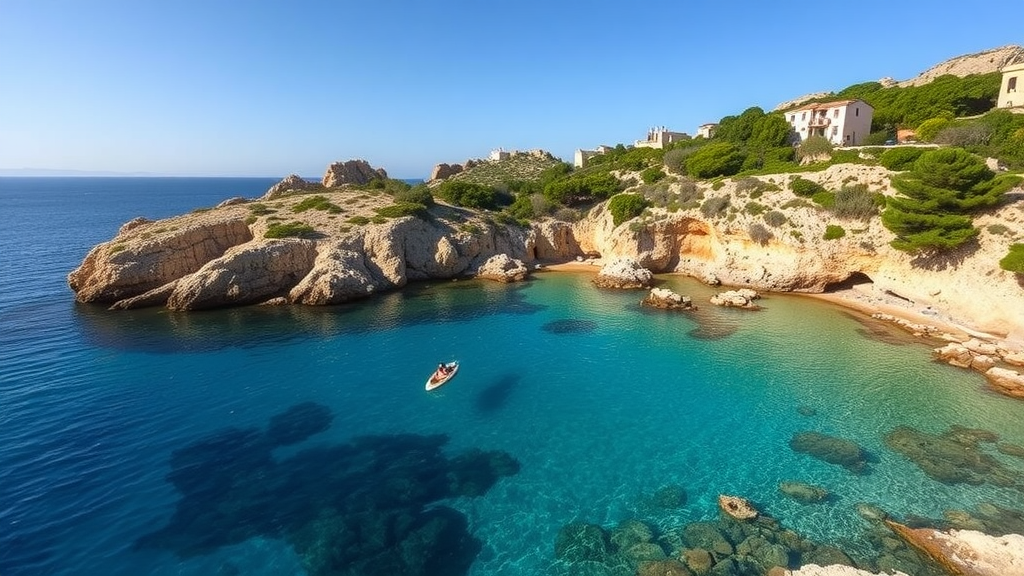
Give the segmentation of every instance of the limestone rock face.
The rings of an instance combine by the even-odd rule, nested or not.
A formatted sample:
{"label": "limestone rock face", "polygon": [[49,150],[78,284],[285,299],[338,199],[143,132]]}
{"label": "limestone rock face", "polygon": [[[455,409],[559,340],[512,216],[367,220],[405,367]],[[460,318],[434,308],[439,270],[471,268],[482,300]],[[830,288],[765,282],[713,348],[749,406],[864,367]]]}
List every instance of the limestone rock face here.
{"label": "limestone rock face", "polygon": [[153,225],[149,223],[137,223],[132,226],[125,225],[119,237],[93,248],[79,267],[68,275],[69,286],[76,292],[76,299],[81,302],[110,303],[137,296],[195,272],[208,262],[224,254],[227,249],[252,240],[252,235],[247,225],[239,218],[209,220],[157,235],[150,239],[131,243],[121,240],[126,232],[142,232]]}
{"label": "limestone rock face", "polygon": [[270,200],[278,197],[289,191],[305,191],[321,187],[318,183],[308,182],[296,174],[290,174],[273,186],[264,194],[263,199]]}
{"label": "limestone rock face", "polygon": [[255,303],[277,296],[293,287],[312,269],[316,254],[315,243],[309,240],[281,239],[250,243],[230,249],[221,257],[211,261],[196,272],[181,279],[167,301],[168,308],[179,310],[196,310]]}
{"label": "limestone rock face", "polygon": [[222,208],[246,203],[249,201],[243,197],[238,196],[236,197],[229,198],[219,203],[215,208]]}
{"label": "limestone rock face", "polygon": [[136,217],[121,226],[118,232],[118,236],[124,236],[134,229],[152,223],[153,221],[143,217]]}
{"label": "limestone rock face", "polygon": [[944,532],[929,528],[913,529],[892,521],[886,521],[887,525],[898,535],[911,546],[932,559],[950,573],[965,576],[1024,576],[1024,536],[1017,534],[1009,534],[997,537],[971,530],[952,530]]}
{"label": "limestone rock face", "polygon": [[386,287],[386,282],[381,278],[374,278],[365,265],[362,253],[347,248],[343,243],[320,246],[312,269],[289,293],[288,298],[290,302],[311,305],[331,305],[369,296],[376,291]]}
{"label": "limestone rock face", "polygon": [[534,224],[532,229],[536,239],[536,258],[540,260],[561,261],[571,260],[583,254],[576,240],[572,224],[554,220],[547,220],[540,223]]}
{"label": "limestone rock face", "polygon": [[516,282],[525,280],[528,274],[528,270],[525,264],[521,261],[509,257],[507,254],[501,253],[490,257],[486,261],[477,271],[477,277],[506,283],[511,282]]}
{"label": "limestone rock face", "polygon": [[628,257],[621,257],[614,259],[603,266],[593,281],[595,285],[604,288],[631,289],[649,287],[653,280],[653,275],[651,271],[641,266],[635,259]]}
{"label": "limestone rock face", "polygon": [[463,167],[458,164],[454,164],[438,163],[432,170],[429,180],[433,181],[436,180],[443,180],[460,173],[463,171]]}
{"label": "limestone rock face", "polygon": [[993,367],[984,372],[990,384],[1000,392],[1007,395],[1019,398],[1024,398],[1024,374],[1009,369]]}
{"label": "limestone rock face", "polygon": [[327,188],[331,188],[346,184],[364,185],[375,179],[385,179],[389,176],[383,168],[373,169],[366,160],[359,159],[333,163],[328,167],[322,180],[322,185]]}

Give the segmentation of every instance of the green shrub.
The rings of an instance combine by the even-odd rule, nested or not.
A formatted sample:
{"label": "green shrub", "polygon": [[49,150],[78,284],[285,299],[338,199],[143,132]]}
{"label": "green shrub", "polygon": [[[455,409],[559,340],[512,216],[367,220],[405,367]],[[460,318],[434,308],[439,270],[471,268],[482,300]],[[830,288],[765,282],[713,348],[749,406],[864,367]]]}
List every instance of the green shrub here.
{"label": "green shrub", "polygon": [[512,204],[506,208],[507,213],[517,219],[522,219],[529,220],[534,218],[535,214],[530,195],[526,194],[523,194],[516,197]]}
{"label": "green shrub", "polygon": [[913,167],[913,163],[928,149],[917,147],[898,147],[886,150],[879,158],[879,163],[884,167],[890,170],[897,171],[907,170]]}
{"label": "green shrub", "polygon": [[747,231],[750,238],[755,242],[763,246],[767,244],[775,235],[763,225],[759,223],[751,223],[748,227]]}
{"label": "green shrub", "polygon": [[394,194],[394,201],[397,203],[407,202],[420,204],[424,206],[429,207],[434,205],[434,199],[429,187],[424,184],[420,184],[403,190],[396,191]]}
{"label": "green shrub", "polygon": [[720,176],[729,176],[737,173],[743,165],[744,157],[737,146],[727,142],[708,144],[695,152],[686,160],[686,171],[692,177],[705,179]]}
{"label": "green shrub", "polygon": [[378,215],[387,218],[397,218],[407,216],[412,216],[425,219],[429,214],[427,207],[420,203],[406,202],[395,202],[397,203],[384,207],[376,208],[375,211]]}
{"label": "green shrub", "polygon": [[652,166],[641,171],[640,175],[643,182],[647,184],[654,183],[666,177],[666,175],[660,167],[656,166]]}
{"label": "green shrub", "polygon": [[798,196],[807,197],[811,197],[820,192],[825,191],[824,187],[817,183],[798,176],[790,181],[789,186],[792,192]]}
{"label": "green shrub", "polygon": [[250,225],[254,223],[258,220],[258,217],[254,215],[249,215],[244,221],[246,225]]}
{"label": "green shrub", "polygon": [[764,221],[771,227],[779,227],[789,220],[783,212],[777,210],[773,210],[764,214],[763,217]]}
{"label": "green shrub", "polygon": [[1010,248],[1008,254],[1000,260],[999,264],[1002,269],[1018,274],[1024,274],[1024,244],[1013,244]]}
{"label": "green shrub", "polygon": [[811,198],[812,202],[830,210],[834,208],[836,195],[834,192],[824,190],[815,194]]}
{"label": "green shrub", "polygon": [[823,236],[824,240],[833,240],[838,239],[844,237],[846,233],[845,229],[840,226],[836,225],[827,225],[826,229]]}
{"label": "green shrub", "polygon": [[834,203],[831,210],[838,218],[866,220],[877,214],[879,206],[878,194],[869,191],[865,184],[858,184],[850,186],[844,186],[834,194]]}
{"label": "green shrub", "polygon": [[724,187],[725,185],[725,181],[721,180],[719,180],[712,183],[711,188],[713,191],[717,191]]}
{"label": "green shrub", "polygon": [[992,136],[991,131],[987,126],[979,123],[971,123],[967,124],[955,124],[945,127],[936,134],[932,141],[946,146],[971,147],[988,144]]}
{"label": "green shrub", "polygon": [[1001,235],[1005,234],[1010,231],[1007,226],[1000,224],[992,224],[987,227],[988,233],[995,235]]}
{"label": "green shrub", "polygon": [[498,207],[498,193],[494,188],[487,185],[459,180],[447,179],[435,188],[438,197],[456,206],[480,209],[494,209]]}
{"label": "green shrub", "polygon": [[752,216],[756,216],[762,214],[767,210],[767,206],[753,201],[751,201],[746,204],[744,208],[744,212]]}
{"label": "green shrub", "polygon": [[615,176],[606,172],[596,172],[592,173],[577,173],[567,178],[549,183],[544,187],[543,194],[548,200],[558,204],[573,205],[611,197],[620,190],[621,184]]}
{"label": "green shrub", "polygon": [[292,212],[299,213],[312,209],[334,213],[341,213],[342,209],[338,206],[332,203],[325,197],[321,195],[315,195],[304,199],[292,207]]}
{"label": "green shrub", "polygon": [[700,210],[703,215],[708,218],[712,218],[718,215],[729,207],[730,201],[727,196],[719,196],[706,199],[701,205]]}
{"label": "green shrub", "polygon": [[251,214],[255,216],[259,216],[271,214],[277,211],[269,207],[264,204],[256,202],[248,205]]}
{"label": "green shrub", "polygon": [[951,122],[949,118],[943,117],[937,117],[928,119],[920,123],[915,130],[915,135],[918,140],[925,142],[932,142],[935,137],[940,131],[949,126]]}
{"label": "green shrub", "polygon": [[802,141],[797,149],[797,156],[802,159],[810,157],[831,156],[834,148],[832,144],[827,138],[820,136],[810,136]]}
{"label": "green shrub", "polygon": [[308,225],[300,222],[291,222],[289,223],[273,223],[269,225],[267,230],[264,235],[265,238],[307,237],[316,235],[315,229]]}
{"label": "green shrub", "polygon": [[608,208],[613,217],[613,225],[617,226],[626,221],[639,216],[648,205],[648,203],[643,196],[636,194],[619,194],[612,197],[608,204]]}
{"label": "green shrub", "polygon": [[356,225],[364,225],[369,223],[370,219],[364,216],[353,216],[346,220],[348,223]]}

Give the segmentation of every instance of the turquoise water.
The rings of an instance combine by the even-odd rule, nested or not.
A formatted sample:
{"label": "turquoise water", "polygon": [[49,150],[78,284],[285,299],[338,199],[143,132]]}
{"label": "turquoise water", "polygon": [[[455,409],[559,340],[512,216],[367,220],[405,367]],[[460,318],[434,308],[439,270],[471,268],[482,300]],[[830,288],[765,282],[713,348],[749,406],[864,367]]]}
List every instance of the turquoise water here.
{"label": "turquoise water", "polygon": [[[694,314],[642,311],[637,292],[597,291],[586,274],[542,273],[529,283],[513,286],[467,281],[426,283],[358,304],[329,308],[253,308],[186,314],[149,310],[113,313],[75,303],[63,279],[93,243],[110,238],[122,222],[137,215],[165,216],[235,195],[258,196],[272,181],[175,181],[170,192],[146,196],[144,183],[0,179],[3,254],[0,352],[0,574],[303,574],[299,557],[283,539],[258,534],[185,559],[166,547],[136,547],[136,539],[167,524],[182,496],[167,479],[174,452],[228,428],[264,428],[272,417],[301,402],[317,402],[333,413],[331,427],[298,445],[274,451],[281,463],[308,447],[333,447],[366,435],[445,434],[444,453],[452,458],[474,448],[505,451],[520,463],[518,473],[502,477],[483,495],[454,497],[435,503],[460,511],[481,547],[468,571],[475,576],[537,574],[552,570],[557,531],[572,520],[607,525],[635,516],[663,528],[716,517],[718,493],[745,495],[785,525],[815,540],[855,552],[866,548],[855,503],[871,502],[896,515],[939,517],[947,509],[969,509],[985,501],[1020,510],[1024,495],[1009,488],[940,484],[883,444],[884,435],[901,424],[937,433],[954,424],[992,430],[1004,441],[1024,445],[1024,403],[988,392],[980,375],[931,362],[927,347],[894,332],[883,342],[850,313],[803,297],[772,295],[759,312],[702,307]],[[789,449],[794,432],[817,431],[856,441],[872,455],[871,473],[858,475]],[[802,505],[778,493],[781,480],[798,480],[826,487],[838,497],[823,505]],[[647,504],[655,490],[666,485],[683,485],[689,501],[677,511],[653,510]],[[440,360],[460,359],[460,374],[434,394],[423,391],[424,381]],[[286,494],[299,499],[327,482],[320,469],[295,463],[298,480]],[[663,284],[704,303],[712,290],[687,278],[664,277]],[[1024,462],[995,454],[1007,466],[1024,475]],[[96,188],[85,203],[75,187]]]}

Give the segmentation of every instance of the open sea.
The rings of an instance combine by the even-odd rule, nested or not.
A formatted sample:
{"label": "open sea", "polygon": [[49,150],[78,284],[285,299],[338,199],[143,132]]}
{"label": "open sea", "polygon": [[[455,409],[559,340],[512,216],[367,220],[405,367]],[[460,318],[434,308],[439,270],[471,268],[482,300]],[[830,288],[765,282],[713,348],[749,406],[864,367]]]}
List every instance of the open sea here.
{"label": "open sea", "polygon": [[[159,309],[118,312],[76,304],[65,279],[94,245],[114,237],[120,225],[136,216],[157,219],[215,205],[229,196],[258,197],[276,181],[257,178],[0,178],[0,575],[305,575],[302,553],[344,553],[397,526],[433,526],[454,545],[443,554],[405,542],[404,555],[423,554],[426,573],[515,576],[556,573],[555,546],[561,527],[576,521],[610,527],[634,517],[661,531],[718,517],[717,496],[724,493],[746,496],[778,521],[808,538],[857,554],[868,553],[858,503],[872,503],[898,517],[940,518],[947,509],[973,510],[984,502],[1021,510],[1024,493],[1008,486],[938,482],[884,442],[885,436],[902,425],[935,435],[956,425],[994,432],[1001,442],[1024,446],[1024,402],[989,392],[981,375],[931,361],[928,345],[833,306],[798,296],[769,295],[758,312],[715,308],[705,302],[713,289],[683,277],[662,277],[663,285],[694,297],[701,310],[690,314],[642,310],[639,293],[597,290],[586,274],[543,272],[519,286],[463,280],[427,283],[358,303],[330,308],[260,307],[178,314]],[[867,473],[857,473],[790,448],[794,434],[811,431],[854,441],[869,454]],[[780,494],[779,483],[790,479],[824,487],[834,496],[821,504],[803,504]],[[425,393],[424,382],[439,361],[461,360],[459,375],[439,390]],[[981,449],[1021,480],[1024,462],[983,443]],[[685,493],[685,504],[667,507],[653,504],[667,487]]]}

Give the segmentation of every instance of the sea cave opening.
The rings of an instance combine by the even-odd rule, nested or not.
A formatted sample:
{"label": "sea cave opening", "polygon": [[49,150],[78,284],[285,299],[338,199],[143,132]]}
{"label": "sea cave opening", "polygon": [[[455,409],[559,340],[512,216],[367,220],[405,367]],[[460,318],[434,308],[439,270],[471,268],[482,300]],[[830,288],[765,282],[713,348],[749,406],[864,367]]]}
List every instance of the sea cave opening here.
{"label": "sea cave opening", "polygon": [[873,280],[869,276],[862,272],[857,271],[852,273],[844,280],[827,284],[824,288],[824,293],[831,293],[855,288],[857,286],[869,285],[873,284]]}

